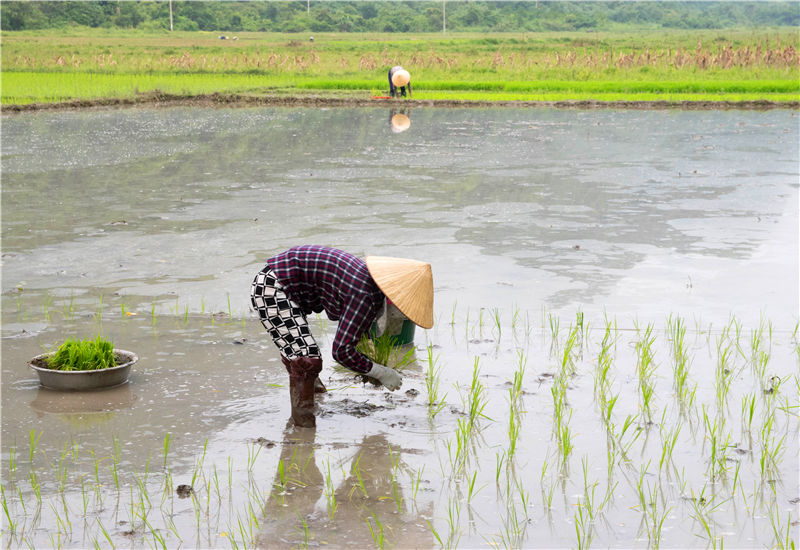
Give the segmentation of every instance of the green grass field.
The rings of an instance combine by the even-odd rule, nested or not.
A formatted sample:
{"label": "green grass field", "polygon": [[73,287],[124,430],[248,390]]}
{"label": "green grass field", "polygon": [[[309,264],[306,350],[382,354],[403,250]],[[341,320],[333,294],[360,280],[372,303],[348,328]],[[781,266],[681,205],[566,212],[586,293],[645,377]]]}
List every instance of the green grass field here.
{"label": "green grass field", "polygon": [[797,103],[800,99],[800,35],[793,29],[752,31],[688,32],[500,34],[414,35],[331,34],[315,35],[313,43],[306,35],[247,33],[221,41],[216,33],[112,33],[102,30],[42,31],[35,33],[2,33],[2,82],[0,100],[4,106],[77,100],[128,99],[153,91],[182,96],[211,94],[282,95],[308,95],[362,98],[388,93],[386,70],[399,63],[411,72],[415,100],[542,101],[583,100],[612,101],[768,101]]}

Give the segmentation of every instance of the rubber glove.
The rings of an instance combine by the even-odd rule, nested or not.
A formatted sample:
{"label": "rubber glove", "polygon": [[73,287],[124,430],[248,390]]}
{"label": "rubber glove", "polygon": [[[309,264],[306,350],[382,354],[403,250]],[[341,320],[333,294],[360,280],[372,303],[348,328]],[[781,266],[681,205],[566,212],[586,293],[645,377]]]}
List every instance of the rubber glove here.
{"label": "rubber glove", "polygon": [[379,381],[388,389],[393,391],[399,389],[402,383],[402,376],[394,369],[383,366],[376,363],[373,363],[370,371],[365,374]]}

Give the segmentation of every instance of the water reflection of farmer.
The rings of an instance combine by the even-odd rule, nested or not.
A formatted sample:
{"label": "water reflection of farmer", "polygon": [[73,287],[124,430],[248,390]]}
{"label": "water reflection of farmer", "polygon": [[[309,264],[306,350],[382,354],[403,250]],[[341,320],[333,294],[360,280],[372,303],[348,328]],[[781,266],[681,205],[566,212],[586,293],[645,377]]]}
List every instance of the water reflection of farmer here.
{"label": "water reflection of farmer", "polygon": [[377,322],[379,331],[385,330],[387,319],[403,315],[417,325],[427,329],[433,327],[433,284],[430,264],[410,259],[369,256],[364,260],[341,250],[315,245],[296,246],[266,261],[266,266],[256,275],[251,288],[251,303],[281,352],[283,362],[289,374],[292,416],[297,426],[314,427],[314,393],[326,391],[317,377],[323,367],[320,349],[310,331],[306,316],[312,313],[326,312],[329,319],[339,321],[332,345],[332,355],[335,360],[352,371],[370,376],[392,391],[401,387],[402,377],[394,369],[374,363],[355,349],[361,337],[368,332],[373,322]]}
{"label": "water reflection of farmer", "polygon": [[388,73],[390,92],[390,96],[394,98],[398,94],[405,98],[406,95],[406,86],[408,89],[408,96],[411,97],[412,93],[410,79],[410,74],[399,65],[391,68]]}
{"label": "water reflection of farmer", "polygon": [[[387,547],[410,548],[432,548],[433,544],[431,531],[424,522],[406,522],[398,513],[399,504],[405,502],[404,488],[399,475],[403,449],[392,446],[384,434],[366,435],[352,452],[347,473],[328,459],[318,467],[313,430],[284,431],[279,464],[270,494],[266,503],[260,532],[255,547],[260,548],[280,547],[278,540],[288,548],[294,542],[303,544],[304,530],[298,518],[309,518],[318,514],[317,507],[320,496],[331,490],[334,495],[327,495],[336,505],[336,527],[325,529],[325,545],[331,548],[367,548],[374,542],[367,528],[353,529],[377,518],[381,520]],[[428,504],[419,512],[429,516],[433,513],[432,504]],[[323,527],[325,519],[317,516],[316,524]],[[336,483],[340,470],[345,477]],[[326,488],[326,476],[330,485]]]}
{"label": "water reflection of farmer", "polygon": [[399,111],[396,109],[390,109],[390,117],[389,121],[392,132],[399,133],[406,131],[410,128],[411,122],[408,109],[403,109]]}

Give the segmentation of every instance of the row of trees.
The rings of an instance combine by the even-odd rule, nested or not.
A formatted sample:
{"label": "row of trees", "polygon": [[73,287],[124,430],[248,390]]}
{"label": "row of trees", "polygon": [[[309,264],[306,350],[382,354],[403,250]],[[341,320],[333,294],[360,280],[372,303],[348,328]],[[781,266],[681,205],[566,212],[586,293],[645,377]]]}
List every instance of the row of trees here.
{"label": "row of trees", "polygon": [[[448,31],[566,31],[587,29],[598,30],[629,28],[745,28],[755,26],[800,26],[800,3],[795,1],[781,2],[756,1],[748,2],[661,2],[639,1],[598,2],[536,1],[486,1],[464,0],[436,1],[357,1],[311,0],[280,1],[253,0],[242,2],[212,1],[172,1],[173,29],[186,31],[359,32],[434,32],[443,30],[443,16]],[[169,29],[169,1],[126,1],[114,0],[51,2],[4,0],[0,4],[0,29],[5,30],[28,30],[77,26],[114,28]]]}

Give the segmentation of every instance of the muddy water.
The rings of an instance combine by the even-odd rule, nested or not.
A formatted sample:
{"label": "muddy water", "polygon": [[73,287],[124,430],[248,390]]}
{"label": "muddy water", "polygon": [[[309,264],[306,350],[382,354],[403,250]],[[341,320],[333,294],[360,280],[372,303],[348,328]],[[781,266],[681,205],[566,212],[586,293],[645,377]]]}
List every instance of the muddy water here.
{"label": "muddy water", "polygon": [[[3,117],[2,164],[3,327],[2,414],[3,486],[16,532],[4,531],[4,543],[82,547],[111,539],[117,544],[200,547],[326,545],[417,547],[506,545],[531,547],[578,546],[576,529],[602,546],[638,546],[705,547],[715,536],[731,547],[769,546],[779,537],[771,526],[797,520],[798,123],[795,112],[471,110],[415,109],[408,130],[392,131],[390,111],[374,109],[175,109],[23,114]],[[323,378],[333,391],[321,399],[316,433],[287,427],[289,408],[284,367],[246,306],[250,280],[269,254],[298,243],[330,244],[354,252],[427,258],[435,270],[437,326],[416,336],[418,364],[408,369],[402,390],[392,393],[362,385],[326,362]],[[141,356],[128,385],[100,392],[64,395],[41,388],[25,363],[66,336],[87,336],[102,333]],[[616,323],[610,395],[617,394],[611,434],[632,419],[630,456],[612,459],[594,381],[607,321]],[[590,328],[569,357],[566,393],[574,451],[563,462],[555,436],[553,393],[579,311]],[[684,319],[695,397],[688,405],[676,399],[668,315]],[[643,408],[637,353],[649,324],[656,338],[653,409]],[[466,460],[457,451],[474,371],[487,403],[468,439]],[[425,376],[428,343],[441,371],[442,411],[431,418]],[[516,409],[510,409],[509,383],[522,363],[524,386]],[[312,320],[326,350],[334,325],[322,318]],[[664,440],[679,432],[669,466],[661,460]],[[782,453],[774,469],[762,471],[760,459],[776,448]],[[742,424],[742,401],[753,396],[754,421]],[[730,389],[720,400],[718,371],[732,373]],[[508,426],[513,416],[521,427],[513,453]],[[193,485],[195,498],[179,498],[177,485]],[[641,487],[658,495],[642,507],[638,495]],[[656,534],[650,519],[665,513],[663,528]],[[722,448],[721,474],[709,452]],[[764,370],[751,358],[769,349]]]}

